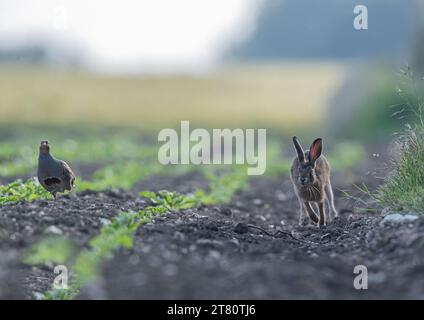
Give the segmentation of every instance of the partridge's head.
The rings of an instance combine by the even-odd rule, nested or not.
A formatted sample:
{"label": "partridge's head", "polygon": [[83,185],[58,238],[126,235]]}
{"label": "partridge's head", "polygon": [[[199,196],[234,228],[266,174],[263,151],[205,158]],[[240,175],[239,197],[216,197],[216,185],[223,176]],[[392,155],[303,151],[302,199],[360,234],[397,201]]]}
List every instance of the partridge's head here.
{"label": "partridge's head", "polygon": [[40,147],[40,154],[49,154],[50,150],[50,146],[48,141],[47,140],[43,140],[42,142],[41,140]]}

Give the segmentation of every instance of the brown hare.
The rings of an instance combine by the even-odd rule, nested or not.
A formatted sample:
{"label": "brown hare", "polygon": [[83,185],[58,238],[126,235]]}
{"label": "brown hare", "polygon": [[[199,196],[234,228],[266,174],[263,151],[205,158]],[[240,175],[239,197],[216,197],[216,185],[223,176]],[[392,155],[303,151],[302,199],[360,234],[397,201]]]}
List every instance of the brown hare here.
{"label": "brown hare", "polygon": [[[305,152],[301,146],[297,138],[293,136],[293,143],[298,156],[293,161],[291,169],[291,178],[295,192],[300,204],[300,215],[299,224],[304,225],[307,219],[306,213],[312,221],[320,227],[326,225],[326,217],[324,203],[325,201],[329,210],[333,216],[332,218],[338,218],[338,213],[334,204],[334,197],[330,179],[330,169],[328,161],[322,154],[322,139],[318,138],[312,144],[309,150]],[[319,211],[319,217],[318,217],[310,203],[317,203]]]}

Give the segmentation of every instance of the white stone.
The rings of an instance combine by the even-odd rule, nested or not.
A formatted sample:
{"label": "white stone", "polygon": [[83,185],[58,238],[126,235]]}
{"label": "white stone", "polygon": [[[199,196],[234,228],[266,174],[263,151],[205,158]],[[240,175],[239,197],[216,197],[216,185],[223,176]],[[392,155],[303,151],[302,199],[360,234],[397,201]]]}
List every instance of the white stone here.
{"label": "white stone", "polygon": [[100,221],[103,226],[106,226],[111,224],[111,220],[105,218],[101,218]]}
{"label": "white stone", "polygon": [[411,214],[407,214],[391,213],[393,214],[389,214],[384,217],[380,224],[384,225],[385,224],[391,224],[404,223],[408,223],[413,222],[418,219],[418,216],[416,215]]}
{"label": "white stone", "polygon": [[59,228],[53,225],[51,226],[50,226],[46,229],[46,233],[51,234],[58,235],[62,235],[63,233],[63,231]]}

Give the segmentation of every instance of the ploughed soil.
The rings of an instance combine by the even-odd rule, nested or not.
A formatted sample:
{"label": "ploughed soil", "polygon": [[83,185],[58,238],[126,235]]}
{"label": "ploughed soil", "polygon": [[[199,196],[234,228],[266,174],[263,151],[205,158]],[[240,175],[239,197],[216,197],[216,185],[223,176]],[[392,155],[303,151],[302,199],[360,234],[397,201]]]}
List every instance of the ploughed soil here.
{"label": "ploughed soil", "polygon": [[[369,169],[376,165],[369,159],[368,163],[354,172],[338,172],[333,174],[333,185],[340,217],[322,228],[298,225],[299,207],[288,176],[252,178],[247,189],[238,193],[228,205],[203,207],[164,214],[136,231],[133,249],[121,249],[102,265],[102,279],[83,288],[78,298],[87,299],[291,299],[309,298],[313,299],[344,298],[364,299],[369,298],[424,298],[424,217],[420,218],[411,223],[388,225],[380,223],[384,214],[379,210],[369,213],[360,210],[360,203],[344,198],[341,190],[353,190],[352,183],[365,183],[373,189],[380,182]],[[199,188],[205,188],[208,184],[199,173],[191,173],[181,177],[153,176],[137,184],[132,191],[87,192],[62,196],[57,200],[26,202],[0,206],[0,298],[34,298],[51,287],[54,276],[53,266],[29,267],[20,263],[23,254],[30,245],[47,234],[63,234],[74,240],[81,248],[87,245],[88,240],[97,234],[102,226],[123,210],[139,210],[152,203],[137,196],[137,191],[165,189],[187,193]],[[368,290],[354,289],[354,268],[358,265],[365,265],[368,271]]]}

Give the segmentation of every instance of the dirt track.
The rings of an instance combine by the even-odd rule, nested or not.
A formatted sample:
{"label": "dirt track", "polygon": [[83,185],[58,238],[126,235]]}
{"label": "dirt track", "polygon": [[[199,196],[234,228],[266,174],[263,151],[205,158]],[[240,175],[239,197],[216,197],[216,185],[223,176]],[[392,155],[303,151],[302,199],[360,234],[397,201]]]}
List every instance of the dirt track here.
{"label": "dirt track", "polygon": [[[424,219],[420,218],[413,223],[393,226],[380,224],[382,218],[380,213],[353,213],[355,204],[342,199],[339,189],[348,188],[341,173],[334,175],[337,203],[341,217],[322,229],[312,226],[298,227],[298,204],[287,176],[252,178],[248,189],[238,194],[229,205],[204,207],[166,214],[137,230],[133,249],[118,250],[113,259],[103,265],[103,280],[83,289],[79,298],[141,298],[192,299],[238,298],[242,299],[317,298],[424,298]],[[33,298],[33,292],[44,292],[50,288],[54,274],[50,268],[20,266],[17,253],[41,237],[52,224],[83,247],[100,229],[105,218],[109,220],[120,210],[141,209],[150,201],[138,197],[135,192],[86,193],[62,197],[57,201],[38,201],[4,206],[0,208],[0,222],[1,236],[0,251],[2,266],[0,276],[0,298],[17,297]],[[135,188],[153,190],[168,189],[185,193],[207,185],[202,176],[194,173],[183,177],[153,177],[139,183]],[[354,265],[367,265],[369,274],[369,289],[360,291],[353,289]],[[248,225],[263,228],[269,235]],[[360,181],[373,178],[357,176]],[[284,232],[273,236],[278,229]]]}

